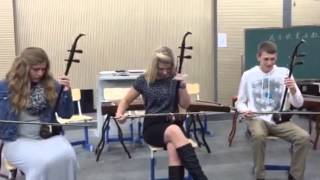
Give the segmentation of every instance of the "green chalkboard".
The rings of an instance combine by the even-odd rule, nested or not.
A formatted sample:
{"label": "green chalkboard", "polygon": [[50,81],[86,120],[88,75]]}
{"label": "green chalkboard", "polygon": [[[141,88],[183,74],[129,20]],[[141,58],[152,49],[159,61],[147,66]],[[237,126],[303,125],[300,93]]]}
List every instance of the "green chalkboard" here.
{"label": "green chalkboard", "polygon": [[295,66],[294,69],[293,74],[296,79],[320,79],[320,26],[295,26],[297,27],[281,28],[270,28],[248,29],[245,30],[245,68],[246,70],[258,64],[256,57],[257,47],[259,43],[266,40],[270,40],[275,42],[278,46],[278,60],[277,64],[280,66],[284,66],[288,67],[290,61],[290,57],[295,47],[300,41],[302,38],[307,42],[300,46],[299,51],[300,53],[304,53],[307,55],[300,60],[303,60],[303,65]]}

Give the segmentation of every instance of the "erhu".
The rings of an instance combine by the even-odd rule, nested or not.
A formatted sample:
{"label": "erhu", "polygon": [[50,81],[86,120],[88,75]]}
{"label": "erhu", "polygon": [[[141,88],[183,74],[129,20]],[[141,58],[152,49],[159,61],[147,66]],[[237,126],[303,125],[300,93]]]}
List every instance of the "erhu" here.
{"label": "erhu", "polygon": [[[65,60],[67,63],[66,69],[64,73],[65,76],[67,76],[73,62],[78,63],[81,61],[78,59],[74,59],[75,52],[76,53],[82,53],[83,51],[76,48],[79,38],[85,35],[85,34],[80,33],[76,38],[74,41],[70,50],[67,50],[70,52],[69,57],[69,58]],[[62,126],[52,125],[42,124],[40,130],[40,136],[44,138],[48,138],[55,135],[59,135],[60,134],[62,130]],[[55,118],[56,111],[57,111],[63,90],[64,87],[62,85],[59,90],[56,102],[52,112],[52,118]],[[58,125],[58,123],[55,119],[55,123],[57,123]]]}
{"label": "erhu", "polygon": [[[281,106],[279,111],[280,113],[277,113],[273,114],[272,119],[276,124],[282,123],[290,120],[292,114],[286,114],[284,113],[280,114],[284,111],[284,107],[285,105],[288,92],[288,88],[286,87],[285,86],[285,91],[283,96]],[[289,73],[288,78],[292,78],[291,77],[293,73],[293,69],[295,65],[301,65],[302,63],[303,62],[298,59],[305,56],[305,54],[299,54],[298,51],[299,47],[306,41],[303,39],[301,39],[299,43],[295,46],[294,50],[291,56],[291,60],[289,66]]]}

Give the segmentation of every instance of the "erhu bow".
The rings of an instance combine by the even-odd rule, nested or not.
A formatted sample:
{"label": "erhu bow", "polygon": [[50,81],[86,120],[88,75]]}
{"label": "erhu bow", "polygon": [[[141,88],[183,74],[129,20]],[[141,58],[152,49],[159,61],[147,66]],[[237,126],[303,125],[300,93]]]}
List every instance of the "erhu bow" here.
{"label": "erhu bow", "polygon": [[[303,57],[306,55],[304,54],[299,54],[298,51],[299,47],[304,43],[305,43],[305,40],[303,39],[301,39],[299,43],[295,46],[294,50],[291,56],[291,59],[289,67],[289,73],[288,78],[292,78],[291,77],[293,73],[293,69],[295,65],[300,65],[304,62],[300,61],[298,61],[298,58]],[[275,113],[272,118],[275,123],[277,124],[291,120],[290,119],[292,114],[285,114],[280,112],[282,112],[284,111],[284,107],[286,100],[286,98],[288,93],[288,89],[289,88],[285,87],[285,91],[283,97],[280,109],[279,111],[280,113]]]}

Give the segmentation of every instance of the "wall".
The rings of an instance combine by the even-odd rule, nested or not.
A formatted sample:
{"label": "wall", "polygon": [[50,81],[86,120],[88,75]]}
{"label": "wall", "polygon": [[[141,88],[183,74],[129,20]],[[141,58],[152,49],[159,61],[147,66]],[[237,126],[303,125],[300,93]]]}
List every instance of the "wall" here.
{"label": "wall", "polygon": [[[177,47],[181,42],[182,36],[186,31],[190,31],[194,34],[187,39],[187,44],[192,44],[195,48],[192,52],[193,59],[184,63],[184,71],[189,74],[189,82],[199,82],[201,86],[201,99],[211,100],[213,96],[213,47],[212,22],[213,6],[211,1],[207,0],[201,1],[191,0],[187,1],[181,0],[120,0],[114,1],[94,0],[90,1],[82,0],[49,0],[43,1],[39,0],[15,1],[14,7],[11,0],[1,0],[0,13],[0,77],[3,78],[5,73],[10,66],[14,55],[14,29],[13,8],[16,8],[16,32],[17,52],[28,46],[39,46],[44,48],[48,53],[53,61],[53,68],[54,74],[62,74],[66,65],[63,60],[69,56],[66,50],[70,48],[71,44],[78,33],[83,32],[88,34],[79,41],[79,48],[84,49],[84,54],[78,56],[81,60],[81,64],[74,64],[70,72],[74,87],[79,87],[83,89],[94,89],[96,85],[96,75],[103,70],[126,69],[145,69],[153,49],[161,45],[167,45],[173,48],[176,54],[180,53]],[[241,62],[244,51],[244,28],[282,27],[282,1],[245,0],[241,1],[224,0],[218,2],[218,32],[227,33],[227,48],[218,48],[218,102],[230,105],[230,97],[236,94],[241,74]],[[320,25],[320,0],[292,0],[292,25]]]}
{"label": "wall", "polygon": [[0,0],[0,30],[0,75],[1,79],[4,77],[13,60],[15,56],[15,43],[14,24],[13,7],[12,0]]}
{"label": "wall", "polygon": [[231,104],[231,96],[236,95],[241,75],[242,57],[244,53],[244,29],[248,28],[265,27],[280,27],[282,24],[282,1],[243,0],[242,1],[225,0],[221,1],[218,1],[218,32],[227,33],[227,48],[218,48],[218,101],[224,104]]}
{"label": "wall", "polygon": [[71,45],[78,33],[83,32],[88,34],[79,40],[78,46],[85,52],[79,56],[81,63],[73,65],[70,72],[74,87],[89,89],[96,89],[96,76],[99,71],[122,69],[145,69],[150,60],[151,55],[154,49],[161,45],[166,45],[172,48],[177,56],[180,51],[178,47],[185,32],[190,30],[193,34],[187,40],[187,44],[195,46],[193,52],[185,51],[194,57],[184,63],[184,72],[189,73],[189,82],[199,82],[202,87],[201,96],[206,99],[212,99],[213,80],[212,46],[213,42],[211,16],[212,12],[211,1],[207,0],[202,1],[192,0],[187,1],[183,0],[90,0],[30,0],[26,1],[16,1],[17,37],[18,41],[17,46],[19,51],[28,46],[41,46],[47,51],[53,62],[53,74],[62,74],[65,67],[64,59],[68,57],[67,50]]}
{"label": "wall", "polygon": [[320,6],[320,0],[292,0],[292,25],[320,25],[320,10],[319,12]]}

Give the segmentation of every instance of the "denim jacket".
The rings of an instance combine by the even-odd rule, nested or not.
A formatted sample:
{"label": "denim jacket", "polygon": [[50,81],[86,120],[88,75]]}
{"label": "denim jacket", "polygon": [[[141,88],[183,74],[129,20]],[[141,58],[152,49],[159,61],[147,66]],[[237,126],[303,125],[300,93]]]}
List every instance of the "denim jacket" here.
{"label": "denim jacket", "polygon": [[[11,103],[8,96],[9,95],[8,88],[8,82],[2,80],[1,82],[0,80],[0,120],[6,120],[17,121],[18,114],[16,112],[12,111],[11,104]],[[63,91],[59,103],[57,110],[58,115],[63,118],[68,118],[72,116],[73,114],[73,104],[72,100],[71,93],[70,91]],[[0,122],[0,139],[7,141],[13,141],[17,139],[18,137],[18,124],[14,123],[4,123]],[[40,121],[43,122],[55,122],[55,115],[53,118],[52,115],[53,108],[48,105],[46,109],[43,110],[40,114]],[[57,82],[56,88],[57,94],[59,91],[61,86]]]}

